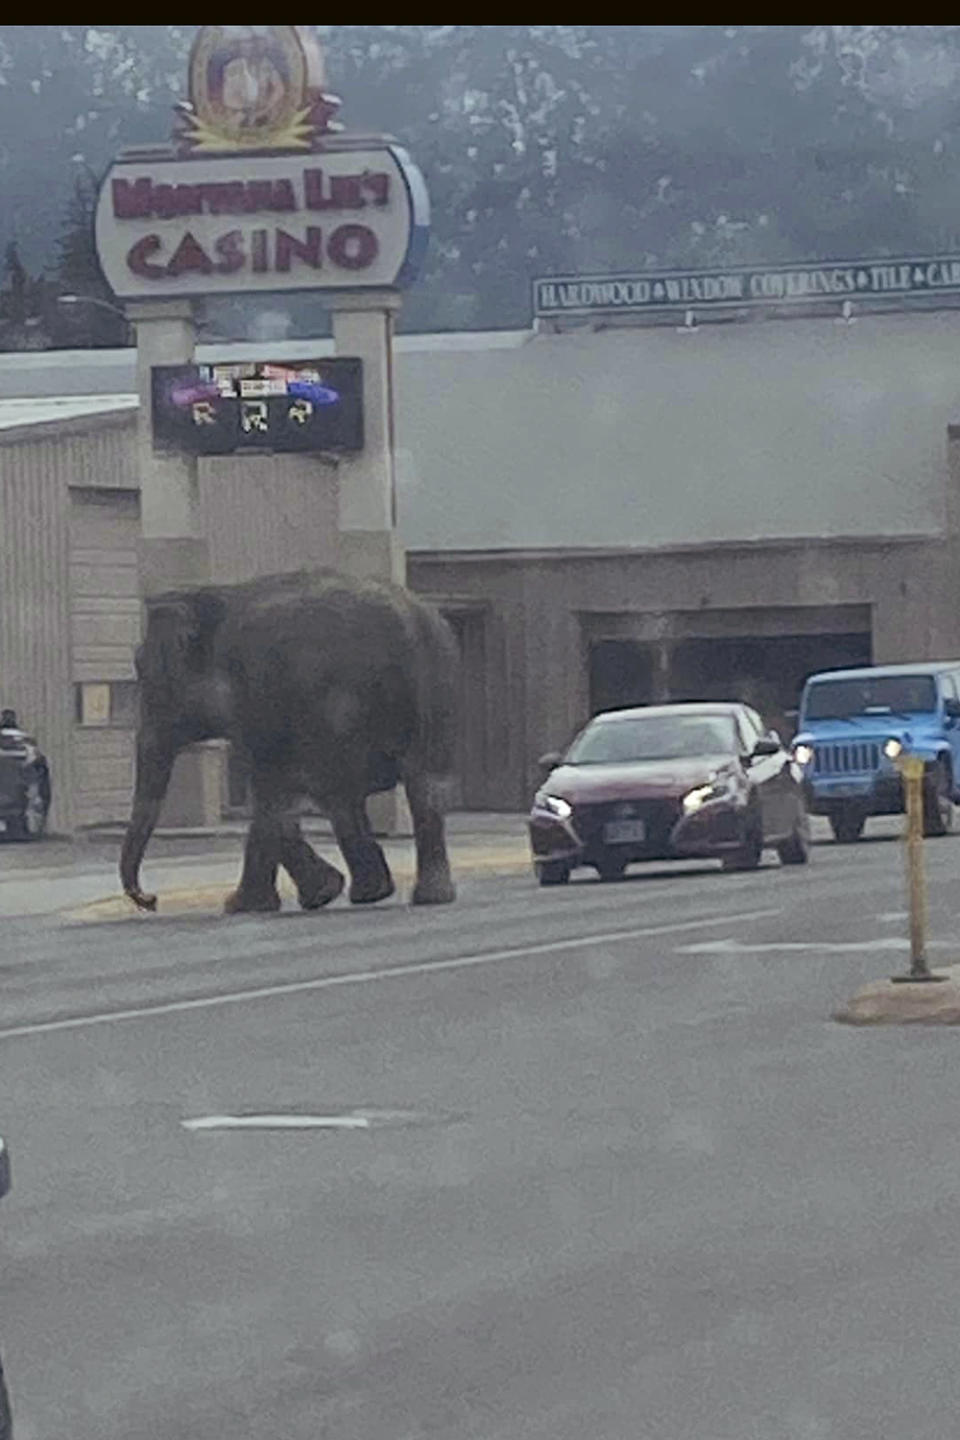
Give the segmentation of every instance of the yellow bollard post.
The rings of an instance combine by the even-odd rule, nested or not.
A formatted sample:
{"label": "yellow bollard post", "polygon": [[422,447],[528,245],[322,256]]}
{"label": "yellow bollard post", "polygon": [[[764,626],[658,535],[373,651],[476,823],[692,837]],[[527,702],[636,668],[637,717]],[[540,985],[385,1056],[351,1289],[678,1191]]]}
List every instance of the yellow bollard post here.
{"label": "yellow bollard post", "polygon": [[927,910],[923,838],[923,782],[925,765],[922,757],[904,754],[897,759],[897,766],[903,779],[905,793],[906,825],[905,829],[907,885],[909,907],[911,964],[909,973],[891,977],[894,983],[927,983],[945,980],[946,976],[931,974],[926,955]]}

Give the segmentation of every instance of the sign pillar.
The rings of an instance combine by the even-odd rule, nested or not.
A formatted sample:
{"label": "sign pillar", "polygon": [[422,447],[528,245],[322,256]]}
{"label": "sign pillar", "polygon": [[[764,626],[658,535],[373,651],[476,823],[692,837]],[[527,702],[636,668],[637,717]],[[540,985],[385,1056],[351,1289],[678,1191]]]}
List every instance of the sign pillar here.
{"label": "sign pillar", "polygon": [[338,296],[332,322],[336,353],[360,358],[363,364],[364,448],[360,455],[340,460],[340,565],[346,572],[359,576],[406,583],[405,557],[396,529],[393,368],[392,361],[393,320],[400,302],[396,294]]}
{"label": "sign pillar", "polygon": [[148,596],[164,589],[206,581],[209,577],[208,545],[201,535],[196,457],[187,453],[157,452],[153,444],[152,367],[161,365],[190,364],[194,359],[195,329],[190,300],[153,300],[129,303],[128,314],[136,327],[138,408],[137,456],[141,490],[141,577],[143,593]]}
{"label": "sign pillar", "polygon": [[[363,452],[339,463],[339,565],[347,574],[405,585],[406,581],[406,557],[396,528],[397,510],[395,486],[394,405],[392,350],[394,317],[401,303],[398,294],[367,294],[338,295],[332,322],[336,352],[362,359],[365,442]],[[383,835],[410,834],[412,823],[404,794],[399,789],[370,797],[368,811],[374,832]]]}
{"label": "sign pillar", "polygon": [[[127,314],[136,327],[138,400],[137,465],[140,484],[141,528],[139,563],[141,594],[145,599],[167,590],[206,583],[210,578],[209,545],[201,535],[197,458],[185,453],[158,453],[153,444],[152,387],[151,374],[154,365],[189,364],[194,357],[195,327],[190,300],[153,300],[130,303]],[[224,759],[222,746],[201,745],[183,752],[177,759],[160,822],[163,827],[215,826],[221,819],[222,776]]]}

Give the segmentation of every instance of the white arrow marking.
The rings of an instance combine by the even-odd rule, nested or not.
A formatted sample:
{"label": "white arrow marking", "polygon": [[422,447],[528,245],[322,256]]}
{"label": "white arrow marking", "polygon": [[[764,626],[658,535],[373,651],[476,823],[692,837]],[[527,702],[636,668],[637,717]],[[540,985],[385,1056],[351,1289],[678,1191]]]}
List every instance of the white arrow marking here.
{"label": "white arrow marking", "polygon": [[182,1127],[191,1132],[236,1129],[288,1129],[292,1130],[331,1129],[365,1130],[370,1128],[370,1121],[366,1116],[355,1114],[329,1116],[289,1114],[261,1114],[257,1115],[211,1115],[181,1120]]}

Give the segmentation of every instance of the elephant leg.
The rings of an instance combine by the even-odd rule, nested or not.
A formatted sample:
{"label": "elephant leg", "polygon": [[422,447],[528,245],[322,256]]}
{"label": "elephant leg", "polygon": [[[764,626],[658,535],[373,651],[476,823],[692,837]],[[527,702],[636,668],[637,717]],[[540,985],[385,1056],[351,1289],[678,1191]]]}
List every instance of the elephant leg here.
{"label": "elephant leg", "polygon": [[299,822],[295,817],[288,817],[282,825],[280,862],[296,885],[300,906],[307,911],[320,908],[338,897],[344,887],[344,878],[340,871],[317,854],[303,835]]}
{"label": "elephant leg", "polygon": [[405,788],[413,822],[417,861],[417,878],[411,902],[416,905],[431,905],[451,903],[456,897],[456,890],[451,875],[446,845],[444,812],[439,800],[438,786],[432,784],[429,776],[419,774],[406,777]]}
{"label": "elephant leg", "polygon": [[282,845],[283,809],[276,795],[266,783],[254,779],[254,810],[245,845],[243,869],[238,887],[225,901],[224,909],[226,913],[270,912],[280,910],[281,903],[276,884]]}
{"label": "elephant leg", "polygon": [[387,898],[395,892],[395,885],[382,850],[374,837],[366,811],[365,801],[339,803],[330,807],[330,817],[338,843],[351,876],[349,898],[352,904],[369,904]]}

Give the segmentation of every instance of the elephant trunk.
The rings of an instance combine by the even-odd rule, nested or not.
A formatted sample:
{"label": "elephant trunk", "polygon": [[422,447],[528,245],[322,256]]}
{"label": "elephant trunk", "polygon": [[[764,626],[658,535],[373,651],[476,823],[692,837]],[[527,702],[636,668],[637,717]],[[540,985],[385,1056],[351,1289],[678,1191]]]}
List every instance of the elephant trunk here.
{"label": "elephant trunk", "polygon": [[131,817],[122,844],[119,869],[124,893],[142,910],[156,910],[157,896],[142,892],[139,877],[141,863],[147,846],[157,822],[172,772],[174,753],[172,747],[160,747],[142,742],[138,743],[136,785]]}

